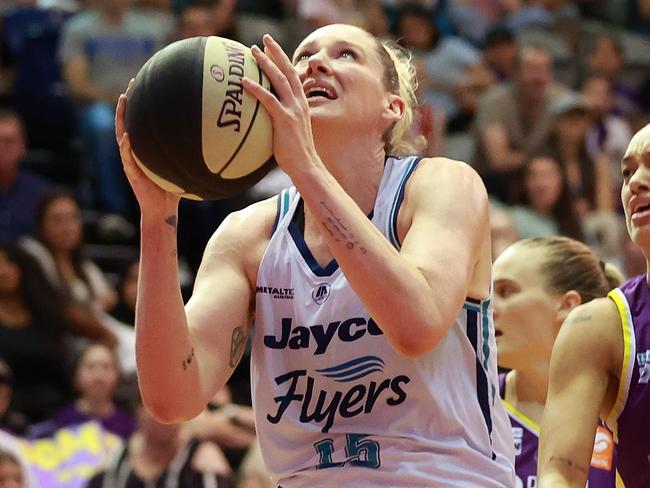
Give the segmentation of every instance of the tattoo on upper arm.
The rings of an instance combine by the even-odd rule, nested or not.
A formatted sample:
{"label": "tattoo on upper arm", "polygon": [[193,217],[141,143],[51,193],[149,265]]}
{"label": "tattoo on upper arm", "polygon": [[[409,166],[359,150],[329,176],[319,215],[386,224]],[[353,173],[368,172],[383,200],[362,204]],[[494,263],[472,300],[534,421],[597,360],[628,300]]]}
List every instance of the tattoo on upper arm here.
{"label": "tattoo on upper arm", "polygon": [[171,226],[174,230],[175,233],[177,230],[177,216],[175,215],[171,215],[165,219],[165,223]]}
{"label": "tattoo on upper arm", "polygon": [[247,344],[248,335],[243,326],[239,326],[234,329],[232,335],[231,341],[230,356],[229,363],[231,368],[235,368],[240,361],[246,348]]}
{"label": "tattoo on upper arm", "polygon": [[325,201],[320,201],[321,206],[326,210],[329,215],[326,218],[322,223],[325,229],[337,242],[346,241],[346,248],[349,250],[353,250],[357,246],[362,254],[367,254],[367,249],[359,244],[359,240],[355,240],[355,236],[347,229],[339,217],[338,218],[327,205]]}
{"label": "tattoo on upper arm", "polygon": [[186,370],[188,366],[192,363],[195,354],[194,352],[194,348],[192,348],[189,354],[183,359],[182,364],[183,370]]}
{"label": "tattoo on upper arm", "polygon": [[590,315],[588,316],[583,316],[575,317],[573,320],[574,323],[577,323],[590,321],[592,320],[592,316]]}
{"label": "tattoo on upper arm", "polygon": [[586,468],[569,459],[561,457],[551,456],[548,461],[550,463],[560,464],[568,467],[572,469],[580,471],[586,474],[589,470]]}

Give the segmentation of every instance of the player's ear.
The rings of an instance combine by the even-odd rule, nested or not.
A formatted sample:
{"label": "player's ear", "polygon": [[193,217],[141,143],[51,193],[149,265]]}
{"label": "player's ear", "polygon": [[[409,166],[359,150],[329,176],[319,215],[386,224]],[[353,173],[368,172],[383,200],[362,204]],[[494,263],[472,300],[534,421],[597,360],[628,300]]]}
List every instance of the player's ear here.
{"label": "player's ear", "polygon": [[386,99],[386,103],[384,112],[383,116],[388,123],[388,125],[392,125],[401,119],[404,114],[405,108],[405,103],[402,98],[395,94],[388,94]]}
{"label": "player's ear", "polygon": [[570,311],[582,304],[582,297],[576,290],[571,290],[566,292],[561,296],[559,305],[557,313],[558,313],[559,319],[563,322],[566,318]]}

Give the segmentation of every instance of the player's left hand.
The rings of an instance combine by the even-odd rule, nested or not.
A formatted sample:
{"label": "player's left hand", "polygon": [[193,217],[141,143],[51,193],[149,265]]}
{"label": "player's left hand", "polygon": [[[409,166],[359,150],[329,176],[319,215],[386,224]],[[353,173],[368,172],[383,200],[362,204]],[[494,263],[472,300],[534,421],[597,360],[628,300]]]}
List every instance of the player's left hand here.
{"label": "player's left hand", "polygon": [[263,37],[264,51],[253,45],[251,50],[258,64],[270,80],[275,92],[275,94],[249,78],[243,78],[244,88],[264,105],[272,120],[274,131],[273,139],[274,153],[277,163],[291,177],[297,171],[309,168],[310,163],[319,164],[320,160],[317,154],[314,143],[308,103],[299,75],[288,56],[271,36],[267,34]]}

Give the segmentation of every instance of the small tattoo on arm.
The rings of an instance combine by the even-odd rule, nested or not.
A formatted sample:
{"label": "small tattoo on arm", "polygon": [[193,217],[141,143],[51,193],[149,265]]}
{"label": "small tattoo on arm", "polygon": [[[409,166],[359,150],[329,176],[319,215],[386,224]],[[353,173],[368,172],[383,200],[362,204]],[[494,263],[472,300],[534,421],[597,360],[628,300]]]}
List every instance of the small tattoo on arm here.
{"label": "small tattoo on arm", "polygon": [[351,233],[343,223],[341,219],[337,217],[324,201],[319,202],[329,215],[322,223],[322,224],[325,229],[337,242],[346,241],[345,245],[348,250],[352,250],[357,246],[362,254],[366,254],[368,250],[364,247],[359,245],[359,241],[355,240],[355,236]]}
{"label": "small tattoo on arm", "polygon": [[561,457],[551,456],[548,462],[551,463],[560,464],[579,471],[583,473],[588,473],[588,469],[580,465],[569,459]]}
{"label": "small tattoo on arm", "polygon": [[230,356],[229,363],[231,368],[235,368],[241,360],[247,344],[247,338],[248,338],[243,326],[239,326],[234,329],[232,335],[231,341]]}
{"label": "small tattoo on arm", "polygon": [[177,216],[175,215],[171,215],[165,219],[165,223],[171,226],[175,233],[177,230]]}
{"label": "small tattoo on arm", "polygon": [[186,370],[188,366],[192,363],[194,356],[194,348],[192,348],[189,354],[183,359],[182,364],[183,370]]}
{"label": "small tattoo on arm", "polygon": [[576,323],[591,321],[592,317],[593,316],[580,316],[573,319],[573,322]]}

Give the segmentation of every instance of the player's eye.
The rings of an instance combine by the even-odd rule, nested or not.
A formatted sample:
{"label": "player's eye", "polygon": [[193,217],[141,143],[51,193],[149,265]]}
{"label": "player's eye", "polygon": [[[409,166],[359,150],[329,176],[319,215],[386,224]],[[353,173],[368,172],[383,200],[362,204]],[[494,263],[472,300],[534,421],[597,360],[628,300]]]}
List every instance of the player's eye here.
{"label": "player's eye", "polygon": [[340,53],[340,57],[350,59],[357,59],[357,55],[353,50],[349,49],[343,49]]}
{"label": "player's eye", "polygon": [[308,52],[301,52],[300,54],[296,56],[294,60],[294,64],[300,63],[301,62],[306,61],[309,59],[310,55]]}

